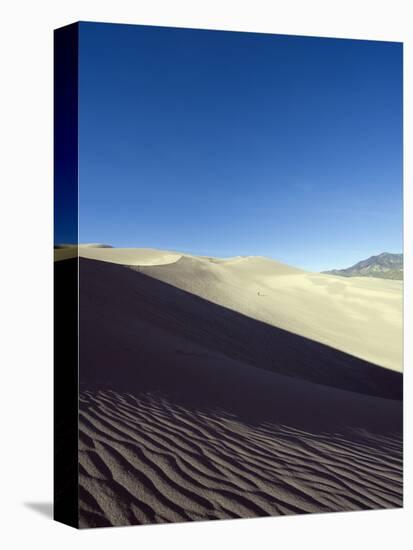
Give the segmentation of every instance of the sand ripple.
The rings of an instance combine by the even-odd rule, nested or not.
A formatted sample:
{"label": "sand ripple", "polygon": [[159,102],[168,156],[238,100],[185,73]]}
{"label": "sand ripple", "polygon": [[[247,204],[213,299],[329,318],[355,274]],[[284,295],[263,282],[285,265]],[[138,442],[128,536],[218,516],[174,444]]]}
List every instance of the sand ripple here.
{"label": "sand ripple", "polygon": [[278,515],[317,512],[325,512],[398,507],[402,505],[402,445],[400,436],[374,435],[366,431],[335,433],[311,433],[288,426],[268,423],[249,424],[223,411],[190,409],[157,394],[144,393],[136,395],[106,390],[81,392],[79,416],[79,480],[80,526],[87,527]]}

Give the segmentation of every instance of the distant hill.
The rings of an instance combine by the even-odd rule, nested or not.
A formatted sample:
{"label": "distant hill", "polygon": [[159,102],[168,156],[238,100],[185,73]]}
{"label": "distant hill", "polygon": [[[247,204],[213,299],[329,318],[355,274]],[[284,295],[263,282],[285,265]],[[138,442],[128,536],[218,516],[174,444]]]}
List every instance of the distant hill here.
{"label": "distant hill", "polygon": [[348,277],[362,276],[363,277],[374,277],[388,279],[403,280],[403,254],[397,254],[384,252],[380,254],[361,261],[350,267],[345,269],[335,269],[322,272],[324,273]]}

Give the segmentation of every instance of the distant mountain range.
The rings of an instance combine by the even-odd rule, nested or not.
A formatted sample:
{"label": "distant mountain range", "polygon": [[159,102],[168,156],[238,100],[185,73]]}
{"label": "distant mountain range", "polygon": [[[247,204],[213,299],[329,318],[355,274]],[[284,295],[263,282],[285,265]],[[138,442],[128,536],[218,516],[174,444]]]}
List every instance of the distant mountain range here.
{"label": "distant mountain range", "polygon": [[324,273],[347,277],[375,277],[380,278],[402,280],[403,278],[403,254],[397,254],[384,252],[380,254],[361,261],[350,267],[345,269],[335,269],[322,272]]}

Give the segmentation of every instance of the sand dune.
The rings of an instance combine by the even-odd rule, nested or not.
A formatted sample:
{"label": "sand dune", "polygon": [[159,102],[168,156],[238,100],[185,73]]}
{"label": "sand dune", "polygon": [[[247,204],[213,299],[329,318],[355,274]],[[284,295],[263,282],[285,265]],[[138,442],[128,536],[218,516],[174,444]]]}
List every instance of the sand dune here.
{"label": "sand dune", "polygon": [[[104,381],[106,376],[113,378],[114,371],[109,358],[113,358],[114,364],[127,365],[131,375],[138,373],[144,379],[148,378],[147,364],[159,386],[173,374],[180,385],[204,371],[206,380],[223,356],[267,371],[339,388],[383,397],[400,398],[402,389],[400,374],[365,361],[354,356],[256,319],[183,290],[148,275],[123,266],[81,258],[79,263],[80,277],[80,315],[82,338],[79,349],[85,353],[83,371],[83,376]],[[115,372],[118,379],[123,374],[118,367]],[[205,276],[198,278],[201,284],[208,280]],[[97,364],[96,370],[89,371],[92,364]],[[232,382],[236,373],[231,372]]]}
{"label": "sand dune", "polygon": [[379,365],[400,371],[402,367],[402,287],[400,282],[361,278],[343,279],[333,276],[305,272],[265,258],[246,258],[235,262],[231,261],[216,264],[202,258],[183,257],[175,263],[159,267],[155,266],[143,268],[142,272],[187,291],[244,314],[250,317],[326,344]]}
{"label": "sand dune", "polygon": [[[322,338],[338,338],[343,349],[355,335],[350,323],[367,314],[369,323],[358,321],[359,345],[375,336],[379,350],[363,348],[363,353],[375,357],[381,349],[397,356],[397,346],[388,325],[398,326],[397,305],[402,290],[394,281],[343,279],[304,272],[264,258],[201,258],[149,250],[118,252],[117,260],[128,257],[134,268],[102,259],[110,249],[87,249],[100,259],[80,257],[79,355],[80,359],[79,470],[80,526],[85,527],[395,507],[402,506],[402,375],[325,343]],[[63,278],[70,261],[56,263]],[[288,328],[300,322],[303,334]]]}
{"label": "sand dune", "polygon": [[402,282],[369,278],[346,278],[307,272],[264,257],[240,257],[225,259],[192,256],[178,252],[149,249],[131,249],[97,248],[92,245],[78,249],[80,257],[131,266],[152,277],[213,302],[271,325],[325,344],[378,365],[397,371],[402,371]]}
{"label": "sand dune", "polygon": [[137,249],[120,248],[102,249],[86,248],[79,251],[80,257],[99,260],[118,264],[135,266],[158,265],[162,265],[172,263],[182,257],[180,253],[151,249]]}

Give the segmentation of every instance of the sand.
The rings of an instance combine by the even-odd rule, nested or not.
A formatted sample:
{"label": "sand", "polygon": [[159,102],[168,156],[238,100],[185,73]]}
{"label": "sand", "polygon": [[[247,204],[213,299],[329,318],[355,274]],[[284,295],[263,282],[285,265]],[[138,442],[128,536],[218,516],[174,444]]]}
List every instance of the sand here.
{"label": "sand", "polygon": [[[402,399],[401,349],[401,286],[397,281],[341,279],[333,276],[308,273],[265,258],[233,258],[225,260],[151,250],[88,249],[80,249],[80,337],[79,486],[81,527],[150,523],[396,507],[402,505]],[[60,264],[63,276],[67,261]]]}
{"label": "sand", "polygon": [[361,278],[345,279],[335,276],[304,272],[266,258],[250,257],[216,263],[207,259],[183,257],[176,262],[161,267],[157,266],[143,269],[142,272],[204,298],[269,324],[323,343],[374,363],[398,371],[402,370],[402,282]]}
{"label": "sand", "polygon": [[400,372],[402,368],[402,314],[403,302],[401,281],[385,280],[364,277],[350,278],[307,272],[264,257],[241,257],[221,259],[185,255],[178,252],[149,249],[131,249],[97,248],[93,245],[80,247],[79,255],[85,258],[133,266],[147,275],[213,302],[268,324],[325,344],[378,365]]}
{"label": "sand", "polygon": [[363,433],[320,433],[267,422],[255,425],[223,412],[211,411],[180,406],[175,401],[152,395],[138,395],[108,391],[84,391],[81,396],[80,427],[80,527],[173,522],[179,521],[234,518],[401,507],[402,465],[400,450],[400,436],[374,436]]}
{"label": "sand", "polygon": [[175,252],[170,252],[154,249],[113,248],[106,245],[92,244],[81,244],[78,248],[70,245],[64,245],[54,250],[54,260],[59,261],[79,256],[85,258],[93,259],[123,265],[139,266],[158,265],[167,264],[178,260],[182,255]]}

